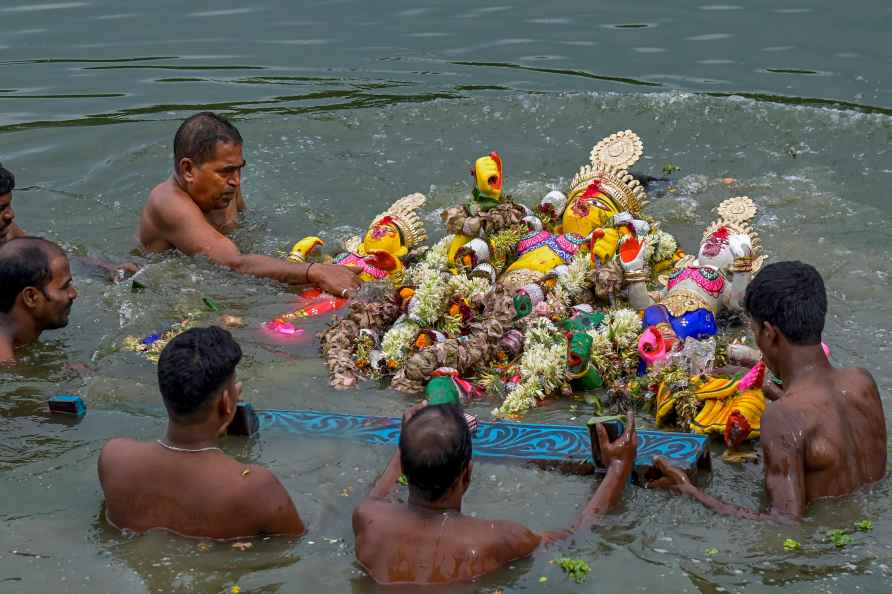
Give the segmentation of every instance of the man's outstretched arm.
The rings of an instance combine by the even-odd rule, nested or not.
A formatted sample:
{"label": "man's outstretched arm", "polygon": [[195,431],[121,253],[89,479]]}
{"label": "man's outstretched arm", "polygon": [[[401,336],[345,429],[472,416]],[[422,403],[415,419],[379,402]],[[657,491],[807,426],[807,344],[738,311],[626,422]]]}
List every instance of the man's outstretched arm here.
{"label": "man's outstretched arm", "polygon": [[635,428],[634,412],[628,412],[628,425],[622,436],[611,442],[603,425],[597,425],[596,432],[602,458],[608,470],[594,494],[569,530],[545,532],[542,536],[545,543],[567,538],[579,530],[592,527],[598,519],[619,501],[629,480],[634,464],[637,448],[637,434]]}
{"label": "man's outstretched arm", "polygon": [[[393,489],[402,473],[400,453],[399,447],[397,447],[384,472],[378,479],[366,499],[383,499],[387,497]],[[403,415],[401,422],[401,429],[416,414],[427,405],[427,401],[424,400],[409,407]]]}
{"label": "man's outstretched arm", "polygon": [[767,490],[770,508],[769,514],[726,503],[705,493],[690,482],[686,474],[660,457],[655,458],[655,468],[661,472],[661,477],[648,483],[648,487],[667,489],[675,493],[687,495],[709,508],[724,515],[753,520],[769,520],[783,522],[798,521],[805,513],[806,505],[803,443],[793,411],[785,411],[782,402],[771,405],[764,415],[762,421],[761,438],[764,457]]}
{"label": "man's outstretched arm", "polygon": [[182,203],[171,201],[159,217],[165,239],[187,255],[203,254],[215,263],[243,274],[272,279],[289,284],[311,283],[336,296],[345,296],[347,292],[359,287],[360,281],[354,269],[336,265],[293,263],[266,256],[241,253],[233,242],[211,226],[204,218],[198,209]]}

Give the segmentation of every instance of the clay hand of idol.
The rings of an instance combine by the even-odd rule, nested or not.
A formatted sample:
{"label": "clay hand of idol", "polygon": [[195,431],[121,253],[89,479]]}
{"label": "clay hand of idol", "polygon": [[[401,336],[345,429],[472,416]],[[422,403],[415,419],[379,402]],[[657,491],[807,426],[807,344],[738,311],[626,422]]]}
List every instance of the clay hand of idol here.
{"label": "clay hand of idol", "polygon": [[349,296],[352,292],[360,287],[361,281],[358,275],[361,271],[358,267],[327,264],[313,264],[310,268],[307,280],[324,291],[336,297],[344,298]]}
{"label": "clay hand of idol", "polygon": [[740,234],[732,234],[728,239],[729,248],[732,254],[735,258],[750,257],[752,256],[752,246],[750,238],[746,235]]}
{"label": "clay hand of idol", "polygon": [[630,234],[625,236],[620,240],[619,253],[619,262],[625,272],[635,272],[644,270],[646,255],[646,249],[645,242],[636,236]]}
{"label": "clay hand of idol", "polygon": [[683,470],[673,466],[664,458],[660,456],[654,456],[652,471],[658,474],[658,478],[650,480],[646,483],[646,488],[661,489],[668,490],[677,494],[681,494],[692,487],[689,477]]}
{"label": "clay hand of idol", "polygon": [[638,443],[638,438],[635,427],[634,411],[628,411],[627,416],[628,422],[622,435],[612,442],[609,439],[606,428],[601,424],[596,425],[596,429],[601,459],[606,467],[617,465],[623,470],[624,475],[629,476],[634,466]]}

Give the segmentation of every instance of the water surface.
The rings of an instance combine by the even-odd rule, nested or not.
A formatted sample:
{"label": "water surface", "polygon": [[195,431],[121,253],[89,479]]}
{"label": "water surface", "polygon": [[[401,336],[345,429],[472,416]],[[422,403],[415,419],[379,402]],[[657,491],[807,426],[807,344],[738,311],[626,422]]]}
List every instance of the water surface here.
{"label": "water surface", "polygon": [[[469,161],[492,148],[503,152],[509,191],[527,204],[568,181],[598,139],[616,130],[634,128],[646,142],[642,173],[657,174],[667,162],[681,167],[670,190],[653,197],[651,212],[691,250],[718,203],[731,195],[749,194],[762,208],[757,224],[770,257],[810,260],[825,274],[830,300],[827,335],[836,363],[871,369],[890,409],[890,206],[892,107],[886,3],[779,3],[514,2],[502,4],[393,2],[239,3],[86,1],[29,3],[11,0],[0,5],[0,160],[18,175],[15,205],[23,229],[61,242],[72,252],[123,258],[132,247],[136,216],[149,189],[169,173],[172,136],[179,121],[199,109],[213,109],[234,116],[247,143],[244,187],[251,209],[235,238],[243,250],[278,255],[306,233],[334,240],[358,231],[394,199],[416,190],[428,194],[431,235],[440,233],[436,209],[467,199]],[[106,284],[85,268],[75,269],[80,296],[67,329],[47,334],[19,368],[0,375],[0,592],[225,592],[237,583],[244,592],[377,592],[354,563],[350,513],[386,464],[390,451],[268,433],[251,442],[230,438],[224,448],[240,459],[267,465],[280,475],[312,531],[303,539],[258,541],[249,551],[157,534],[126,538],[106,525],[94,465],[103,442],[116,434],[155,439],[164,426],[152,363],[120,349],[121,341],[201,310],[208,296],[249,323],[235,334],[246,352],[241,370],[248,398],[260,408],[305,408],[396,415],[409,403],[405,396],[370,385],[345,393],[330,391],[313,340],[282,344],[265,338],[256,327],[293,303],[294,293],[273,283],[238,277],[197,260],[163,255],[148,261],[143,294]],[[884,592],[892,585],[892,510],[888,482],[867,493],[815,507],[800,528],[786,528],[721,518],[687,500],[633,488],[602,528],[454,592],[531,591]],[[477,465],[465,509],[479,515],[514,519],[541,531],[568,525],[593,489],[592,479],[492,463]],[[761,466],[731,467],[718,462],[705,484],[708,491],[740,505],[762,506]],[[59,392],[82,394],[91,411],[79,425],[58,424],[43,413],[45,398]],[[574,585],[548,561],[563,554],[586,559],[594,569],[586,585]],[[571,423],[587,413],[562,401],[530,413],[530,420]],[[875,529],[839,551],[824,536],[867,517]],[[800,540],[802,551],[784,552],[784,538]],[[492,402],[475,408],[487,416]]]}

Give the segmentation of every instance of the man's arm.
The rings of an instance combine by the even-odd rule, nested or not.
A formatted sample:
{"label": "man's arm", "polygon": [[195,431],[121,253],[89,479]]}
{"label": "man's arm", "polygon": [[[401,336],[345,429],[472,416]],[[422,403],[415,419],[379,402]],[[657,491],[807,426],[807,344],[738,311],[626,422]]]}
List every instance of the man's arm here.
{"label": "man's arm", "polygon": [[388,496],[395,486],[401,474],[401,470],[400,453],[399,448],[397,448],[383,474],[376,482],[367,498],[383,499]]}
{"label": "man's arm", "polygon": [[619,501],[629,480],[634,464],[637,448],[637,437],[634,413],[630,411],[628,415],[628,425],[622,436],[611,442],[603,425],[598,425],[596,429],[601,455],[608,469],[606,475],[591,498],[569,530],[545,532],[542,537],[545,543],[568,538],[576,531],[593,526],[599,518]]}
{"label": "man's arm", "polygon": [[788,410],[779,402],[771,405],[762,418],[761,437],[770,510],[767,514],[727,503],[705,493],[692,484],[684,472],[672,466],[663,458],[655,457],[655,468],[661,472],[661,477],[648,483],[648,487],[668,489],[673,492],[687,495],[709,508],[721,514],[746,519],[788,522],[792,520],[797,521],[803,516],[806,508],[804,464],[804,451],[799,422],[794,418],[796,414]]}
{"label": "man's arm", "polygon": [[[395,453],[391,458],[382,476],[378,479],[366,499],[383,499],[387,497],[393,489],[402,473],[399,447],[397,447]],[[401,428],[418,412],[427,405],[427,401],[424,400],[411,406],[404,413],[401,422]]]}
{"label": "man's arm", "polygon": [[236,245],[209,224],[198,208],[179,199],[170,199],[159,212],[158,222],[165,239],[179,250],[188,255],[203,254],[215,263],[240,273],[275,280],[289,284],[311,283],[336,296],[345,296],[347,291],[357,288],[360,283],[357,275],[352,269],[341,266],[321,264],[292,263],[266,256],[250,254],[241,254]]}
{"label": "man's arm", "polygon": [[269,535],[287,535],[300,536],[306,532],[305,527],[288,492],[275,475],[265,469],[255,467],[251,470],[260,475],[259,485],[252,485],[250,497],[252,506],[256,506],[259,518],[258,533]]}

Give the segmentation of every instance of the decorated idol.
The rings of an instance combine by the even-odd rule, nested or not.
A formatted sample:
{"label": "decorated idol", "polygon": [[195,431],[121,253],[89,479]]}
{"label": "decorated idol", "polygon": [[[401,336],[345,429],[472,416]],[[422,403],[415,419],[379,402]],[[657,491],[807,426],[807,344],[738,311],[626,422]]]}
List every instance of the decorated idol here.
{"label": "decorated idol", "polygon": [[[428,238],[423,224],[416,211],[423,206],[426,200],[424,194],[416,193],[404,197],[398,200],[384,212],[376,216],[363,237],[355,237],[345,242],[346,252],[338,255],[334,259],[334,263],[361,268],[361,278],[365,281],[378,281],[387,279],[398,285],[402,282],[405,258],[414,249],[421,246]],[[293,261],[305,261],[313,250],[322,244],[321,238],[309,237],[301,240],[295,244],[289,257]]]}
{"label": "decorated idol", "polygon": [[722,309],[739,310],[753,270],[754,258],[759,256],[759,239],[748,224],[757,212],[755,204],[747,197],[738,197],[724,201],[718,208],[719,218],[705,230],[697,258],[687,257],[682,259],[668,277],[665,292],[655,297],[647,291],[646,282],[650,277],[645,269],[645,242],[633,236],[626,238],[620,249],[620,261],[625,273],[630,304],[634,307],[645,311],[643,319],[646,329],[639,344],[641,357],[648,365],[663,360],[674,346],[682,344],[687,338],[702,339],[717,334],[716,316]]}

